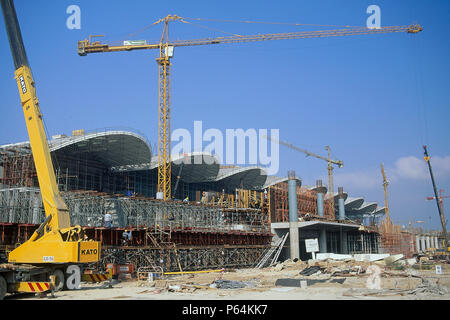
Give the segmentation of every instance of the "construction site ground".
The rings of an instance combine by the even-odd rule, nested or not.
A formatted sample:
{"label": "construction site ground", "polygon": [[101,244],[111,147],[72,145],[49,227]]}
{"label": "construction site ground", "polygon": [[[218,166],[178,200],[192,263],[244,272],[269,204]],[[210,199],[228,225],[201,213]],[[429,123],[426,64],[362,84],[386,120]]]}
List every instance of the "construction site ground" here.
{"label": "construction site ground", "polygon": [[[25,299],[36,300],[40,299],[65,300],[262,300],[403,300],[450,300],[450,265],[442,263],[442,274],[436,274],[435,265],[431,264],[426,267],[415,268],[409,267],[399,270],[388,268],[381,263],[330,261],[325,261],[309,263],[300,261],[294,262],[289,260],[275,266],[261,269],[248,269],[226,270],[219,272],[173,275],[164,280],[148,281],[140,281],[132,277],[127,277],[117,280],[113,280],[111,289],[107,283],[94,284],[82,283],[78,290],[56,292],[54,297],[48,294],[42,298],[32,294],[25,294],[6,297],[6,299]],[[368,289],[367,280],[370,275],[363,271],[371,265],[377,265],[381,271],[380,279],[381,284],[379,289]],[[310,284],[305,287],[276,285],[277,279],[307,279]],[[313,266],[324,268],[321,273],[307,276],[299,274],[303,270]],[[216,284],[225,283],[233,285],[237,284],[237,288],[219,288]],[[362,273],[352,271],[345,275],[337,275],[342,268],[350,270],[361,270]]]}

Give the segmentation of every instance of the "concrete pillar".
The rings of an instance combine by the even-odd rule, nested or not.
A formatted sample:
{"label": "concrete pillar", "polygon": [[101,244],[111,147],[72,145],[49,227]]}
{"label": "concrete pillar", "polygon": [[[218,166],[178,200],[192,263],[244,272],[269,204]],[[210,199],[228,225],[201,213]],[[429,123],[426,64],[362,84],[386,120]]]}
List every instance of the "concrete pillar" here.
{"label": "concrete pillar", "polygon": [[327,251],[327,244],[326,229],[324,228],[320,230],[319,239],[319,249],[320,253],[326,253]]}
{"label": "concrete pillar", "polygon": [[419,237],[421,238],[421,251],[424,252],[426,250],[425,237],[423,236]]}
{"label": "concrete pillar", "polygon": [[421,250],[420,245],[420,236],[417,235],[416,238],[416,251],[418,254]]}
{"label": "concrete pillar", "polygon": [[341,254],[348,254],[347,236],[347,232],[346,231],[342,231],[341,234],[340,243],[341,241]]}
{"label": "concrete pillar", "polygon": [[289,225],[289,229],[290,235],[289,233],[290,243],[290,258],[295,260],[295,258],[299,259],[299,244],[298,221],[297,194],[297,181],[295,178],[295,173],[296,172],[292,171],[288,173],[288,191]]}
{"label": "concrete pillar", "polygon": [[430,238],[428,235],[426,238],[426,243],[427,249],[429,249],[433,246],[431,246]]}
{"label": "concrete pillar", "polygon": [[338,197],[339,215],[339,220],[345,220],[345,213],[344,196],[343,189],[342,187],[338,187]]}
{"label": "concrete pillar", "polygon": [[438,249],[438,241],[436,236],[433,237],[434,243],[434,248]]}
{"label": "concrete pillar", "polygon": [[322,184],[322,180],[318,180],[316,181],[317,197],[317,212],[320,217],[323,217],[324,215],[324,194],[326,193],[326,189]]}

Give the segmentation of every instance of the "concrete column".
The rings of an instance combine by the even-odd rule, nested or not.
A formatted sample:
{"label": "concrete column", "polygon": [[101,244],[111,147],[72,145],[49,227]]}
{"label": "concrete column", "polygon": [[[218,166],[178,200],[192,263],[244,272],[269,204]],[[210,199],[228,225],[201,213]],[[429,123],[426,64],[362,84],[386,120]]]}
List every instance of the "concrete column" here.
{"label": "concrete column", "polygon": [[320,253],[326,253],[327,251],[327,246],[326,229],[324,228],[320,230],[319,239],[319,249]]}
{"label": "concrete column", "polygon": [[347,237],[347,233],[346,231],[342,231],[341,234],[340,243],[341,241],[341,254],[348,254]]}
{"label": "concrete column", "polygon": [[345,211],[344,198],[343,189],[342,187],[338,187],[338,197],[339,215],[339,220],[345,220]]}
{"label": "concrete column", "polygon": [[438,249],[438,241],[436,235],[434,238],[433,236],[434,244],[435,249]]}
{"label": "concrete column", "polygon": [[420,245],[420,236],[417,235],[416,238],[416,251],[418,254],[421,250]]}
{"label": "concrete column", "polygon": [[295,171],[288,172],[288,191],[289,225],[289,229],[290,235],[289,233],[290,243],[290,258],[295,260],[295,258],[299,259],[299,242],[298,219],[297,196],[297,181],[295,178],[295,173]]}
{"label": "concrete column", "polygon": [[427,249],[430,249],[431,247],[430,237],[428,235],[426,238],[426,243]]}
{"label": "concrete column", "polygon": [[421,251],[424,252],[426,250],[425,237],[423,236],[419,237],[421,238]]}
{"label": "concrete column", "polygon": [[322,184],[322,180],[318,180],[316,181],[317,197],[317,212],[320,217],[323,217],[324,215],[324,194],[326,193],[326,189]]}

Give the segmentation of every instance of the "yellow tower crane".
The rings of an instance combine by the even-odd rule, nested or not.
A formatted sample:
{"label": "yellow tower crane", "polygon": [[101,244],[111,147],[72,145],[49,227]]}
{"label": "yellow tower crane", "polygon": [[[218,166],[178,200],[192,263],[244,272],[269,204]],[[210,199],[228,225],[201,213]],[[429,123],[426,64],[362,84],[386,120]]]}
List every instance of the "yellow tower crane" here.
{"label": "yellow tower crane", "polygon": [[381,171],[383,179],[384,196],[385,202],[385,215],[386,213],[385,219],[387,223],[390,223],[389,209],[388,200],[388,196],[387,189],[389,182],[386,178],[385,172],[384,169],[382,162],[381,165]]}
{"label": "yellow tower crane", "polygon": [[[171,174],[170,151],[170,114],[171,110],[170,101],[170,70],[171,64],[170,60],[173,56],[173,51],[175,47],[197,46],[201,45],[222,44],[277,40],[313,38],[354,35],[375,34],[381,34],[398,32],[417,33],[423,30],[420,25],[393,26],[389,26],[377,28],[355,27],[344,27],[340,29],[317,31],[312,31],[281,33],[250,35],[238,35],[209,38],[204,38],[185,40],[169,40],[169,22],[178,21],[189,24],[188,19],[175,15],[169,15],[153,23],[154,25],[162,23],[163,29],[159,43],[148,44],[147,41],[124,41],[123,45],[109,45],[98,41],[92,42],[92,37],[99,37],[97,36],[91,36],[87,39],[78,42],[78,54],[84,56],[91,53],[129,51],[135,50],[152,49],[159,50],[159,56],[156,60],[159,66],[159,121],[158,154],[159,163],[158,170],[158,191],[163,193],[163,199],[167,200],[171,198]],[[204,19],[210,21],[214,19]],[[201,19],[191,19],[194,20],[203,20]]]}

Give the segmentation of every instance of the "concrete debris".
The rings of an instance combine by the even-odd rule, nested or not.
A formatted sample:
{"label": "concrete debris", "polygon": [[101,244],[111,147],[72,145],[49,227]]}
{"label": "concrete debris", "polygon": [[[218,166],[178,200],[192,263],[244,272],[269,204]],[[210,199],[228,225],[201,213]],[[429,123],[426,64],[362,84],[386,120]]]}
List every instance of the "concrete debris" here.
{"label": "concrete debris", "polygon": [[278,263],[276,266],[272,267],[271,271],[278,272],[284,269],[284,265],[282,263]]}
{"label": "concrete debris", "polygon": [[381,260],[373,262],[374,264],[379,266],[381,267],[385,267],[386,265],[385,261],[384,260]]}
{"label": "concrete debris", "polygon": [[329,259],[336,260],[341,260],[348,261],[353,260],[353,259],[352,255],[341,254],[329,253],[319,253],[317,254],[316,255],[316,260],[325,260]]}
{"label": "concrete debris", "polygon": [[427,279],[422,279],[422,283],[416,288],[411,290],[409,289],[370,289],[352,288],[343,293],[343,296],[378,296],[413,295],[444,295],[450,292],[448,288],[444,286],[440,286]]}
{"label": "concrete debris", "polygon": [[353,257],[356,261],[365,261],[372,262],[385,259],[386,258],[390,256],[389,254],[354,254]]}
{"label": "concrete debris", "polygon": [[439,284],[435,283],[428,279],[422,279],[422,283],[415,289],[409,291],[408,293],[411,294],[427,294],[438,295],[442,295],[446,294],[450,292],[449,288],[444,286],[440,286]]}
{"label": "concrete debris", "polygon": [[407,265],[407,261],[405,260],[399,260],[393,263],[399,266],[405,266]]}
{"label": "concrete debris", "polygon": [[[292,260],[290,259],[286,259],[282,264],[283,268],[281,270],[277,270],[280,271],[286,269],[303,269],[306,265],[306,263],[301,260],[297,259]],[[278,265],[273,268],[280,268]]]}
{"label": "concrete debris", "polygon": [[[339,260],[332,259],[333,254],[323,254],[323,256],[318,256],[322,259],[311,260],[313,259],[308,260],[307,267],[298,269],[302,270],[299,274],[307,276],[322,274],[331,274],[331,276],[341,276],[345,277],[365,275],[367,270],[372,266],[375,268],[401,270],[403,271],[410,266],[417,264],[416,258],[406,259],[403,254],[392,255],[386,254],[355,254],[353,259],[348,259],[349,255],[335,255]],[[387,277],[388,273],[382,272],[380,276]],[[371,273],[367,273],[369,276]]]}
{"label": "concrete debris", "polygon": [[334,277],[347,277],[356,276],[360,275],[365,274],[366,270],[363,267],[359,266],[353,266],[355,267],[341,268],[335,268],[331,270],[331,275]]}
{"label": "concrete debris", "polygon": [[252,288],[252,287],[256,287],[256,285],[253,281],[249,281],[243,282],[243,281],[223,280],[216,280],[209,286],[214,288],[223,289],[237,289],[249,287]]}
{"label": "concrete debris", "polygon": [[285,287],[298,287],[305,288],[309,286],[311,286],[318,283],[335,283],[342,284],[347,279],[303,279],[287,278],[283,278],[281,279],[277,279],[275,283],[276,286]]}
{"label": "concrete debris", "polygon": [[181,286],[177,285],[169,285],[168,288],[169,292],[176,292],[181,291]]}
{"label": "concrete debris", "polygon": [[403,254],[400,254],[396,255],[392,255],[385,258],[384,260],[386,264],[392,264],[397,261],[403,258],[404,256]]}
{"label": "concrete debris", "polygon": [[317,274],[319,274],[326,268],[324,268],[317,266],[312,266],[303,270],[298,274],[302,275],[309,276]]}

